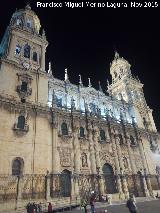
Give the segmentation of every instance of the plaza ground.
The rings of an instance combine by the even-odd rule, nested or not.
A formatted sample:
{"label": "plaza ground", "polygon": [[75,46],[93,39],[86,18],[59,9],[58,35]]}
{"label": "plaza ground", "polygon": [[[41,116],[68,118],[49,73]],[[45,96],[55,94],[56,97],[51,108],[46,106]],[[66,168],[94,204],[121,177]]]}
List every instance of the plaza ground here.
{"label": "plaza ground", "polygon": [[[160,200],[152,200],[150,201],[138,202],[137,205],[138,209],[138,213],[160,213]],[[112,205],[107,205],[107,203],[105,208],[104,206],[105,204],[101,205],[103,206],[101,208],[100,205],[96,205],[96,212],[99,213],[103,212],[106,208],[107,209],[107,213],[129,213],[129,211],[125,204],[126,203],[118,204],[120,203],[116,203]],[[78,210],[67,211],[67,213],[72,213],[70,212],[75,213],[73,212],[77,213],[83,212],[85,211],[81,210],[76,209]],[[89,211],[89,208],[88,209]]]}

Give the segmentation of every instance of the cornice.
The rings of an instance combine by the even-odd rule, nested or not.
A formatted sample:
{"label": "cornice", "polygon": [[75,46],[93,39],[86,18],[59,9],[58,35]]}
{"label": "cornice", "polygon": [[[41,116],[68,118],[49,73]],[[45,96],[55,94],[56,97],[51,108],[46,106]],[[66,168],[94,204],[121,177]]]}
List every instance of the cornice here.
{"label": "cornice", "polygon": [[[18,70],[23,73],[28,74],[34,74],[34,75],[38,73],[39,74],[46,77],[47,78],[48,78],[47,73],[43,71],[42,72],[39,68],[36,70],[31,68],[29,69],[24,68],[22,65],[15,62],[11,60],[5,58],[1,58],[0,60],[2,63],[2,64],[4,63],[13,67],[14,67],[13,70],[13,72],[17,72]],[[15,68],[17,69],[14,69]]]}
{"label": "cornice", "polygon": [[19,28],[14,26],[11,26],[10,29],[9,28],[11,34],[13,34],[18,35],[19,32],[19,35],[19,36],[24,38],[25,40],[27,36],[33,43],[33,39],[34,39],[39,42],[37,43],[40,44],[44,44],[46,46],[48,45],[48,41],[42,37],[42,36],[35,33],[31,33],[24,29]]}
{"label": "cornice", "polygon": [[[7,110],[11,112],[16,112],[27,111],[31,113],[31,114],[36,112],[37,115],[42,116],[42,115],[46,117],[47,119],[51,114],[51,112],[56,114],[57,116],[61,116],[67,118],[67,119],[71,119],[71,116],[73,116],[73,121],[76,122],[82,120],[86,120],[86,117],[81,114],[77,111],[72,113],[72,115],[70,111],[64,111],[60,109],[56,108],[51,108],[47,105],[45,105],[41,103],[36,103],[30,102],[22,103],[20,102],[12,96],[5,94],[5,97],[1,95],[0,96],[0,108],[3,107]],[[106,128],[109,124],[111,128],[120,129],[122,128],[122,123],[118,123],[115,119],[105,119],[89,116],[87,118],[88,123],[93,123],[94,126],[100,126],[98,127],[104,126],[102,127],[106,126]],[[139,128],[136,124],[136,127],[131,124],[127,123],[123,123],[123,124],[127,131],[134,131],[135,127],[137,130],[137,132],[143,135],[149,134],[154,137],[160,137],[160,135],[158,132],[148,131],[144,130],[146,129]]]}

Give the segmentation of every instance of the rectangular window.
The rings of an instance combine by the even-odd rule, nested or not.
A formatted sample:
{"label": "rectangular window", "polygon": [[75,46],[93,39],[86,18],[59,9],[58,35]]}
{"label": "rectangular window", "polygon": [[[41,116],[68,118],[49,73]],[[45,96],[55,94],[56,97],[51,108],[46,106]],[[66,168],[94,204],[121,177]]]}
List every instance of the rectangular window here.
{"label": "rectangular window", "polygon": [[26,92],[27,90],[27,83],[26,82],[22,82],[21,89],[22,92]]}
{"label": "rectangular window", "polygon": [[15,54],[18,55],[20,54],[21,48],[19,45],[16,45]]}
{"label": "rectangular window", "polygon": [[27,27],[30,28],[31,28],[31,20],[29,18],[27,21]]}

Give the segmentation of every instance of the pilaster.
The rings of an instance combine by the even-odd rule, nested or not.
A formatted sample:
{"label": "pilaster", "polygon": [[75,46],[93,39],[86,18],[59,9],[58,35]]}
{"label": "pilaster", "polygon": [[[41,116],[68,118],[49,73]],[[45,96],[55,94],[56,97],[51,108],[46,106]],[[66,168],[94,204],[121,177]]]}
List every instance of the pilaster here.
{"label": "pilaster", "polygon": [[92,131],[93,131],[91,126],[89,126],[88,131],[88,136],[90,148],[90,156],[91,170],[92,174],[96,174],[97,173],[96,168],[96,166],[95,153],[93,140]]}
{"label": "pilaster", "polygon": [[60,171],[60,158],[58,150],[58,140],[57,136],[58,138],[57,125],[58,127],[57,121],[56,121],[53,113],[55,112],[51,111],[52,115],[50,116],[54,117],[54,119],[52,118],[51,128],[52,134],[52,173],[54,174],[58,174]]}
{"label": "pilaster", "polygon": [[128,135],[127,136],[127,145],[129,157],[130,162],[133,175],[134,174],[136,174],[137,173],[136,168],[132,155],[132,151],[130,146],[131,144],[131,142]]}
{"label": "pilaster", "polygon": [[122,199],[124,199],[124,195],[123,193],[121,180],[120,175],[120,168],[118,156],[116,145],[114,134],[115,133],[111,133],[112,148],[113,150],[115,163],[116,171],[116,175],[115,173],[117,180],[117,186],[119,194],[119,198]]}
{"label": "pilaster", "polygon": [[129,196],[128,186],[124,172],[124,167],[122,155],[120,144],[120,140],[117,133],[116,135],[115,133],[115,142],[117,150],[118,157],[120,166],[120,173],[122,176],[122,184],[124,193],[126,198],[130,197]]}

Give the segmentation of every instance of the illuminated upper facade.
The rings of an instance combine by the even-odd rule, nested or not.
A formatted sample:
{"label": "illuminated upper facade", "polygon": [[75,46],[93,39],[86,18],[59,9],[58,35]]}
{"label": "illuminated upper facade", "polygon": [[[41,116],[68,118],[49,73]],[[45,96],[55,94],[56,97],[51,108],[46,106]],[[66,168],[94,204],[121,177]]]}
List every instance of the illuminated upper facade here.
{"label": "illuminated upper facade", "polygon": [[[48,76],[48,91],[45,95],[46,102],[42,104],[47,104],[51,106],[53,100],[56,107],[62,108],[64,110],[71,110],[71,106],[80,111],[84,113],[86,108],[93,116],[98,116],[103,118],[107,115],[109,115],[117,120],[119,123],[122,117],[125,122],[132,123],[134,121],[139,127],[144,128],[144,122],[147,122],[149,130],[157,131],[152,117],[152,113],[146,103],[142,89],[143,85],[138,78],[133,77],[128,61],[123,58],[116,52],[115,57],[110,66],[110,72],[112,76],[112,84],[108,85],[108,90],[109,96],[105,95],[100,87],[98,91],[91,86],[90,78],[88,87],[83,86],[81,75],[78,86],[70,83],[69,78],[67,73],[67,69],[65,69],[65,77],[64,81],[57,79],[52,75],[51,64],[50,62],[47,78]],[[0,46],[0,55],[9,60],[10,60],[22,68],[27,70],[27,75],[31,70],[35,72],[38,70],[45,72],[45,54],[48,43],[43,29],[42,35],[40,35],[40,27],[41,27],[39,19],[35,13],[31,9],[27,4],[25,10],[17,10],[12,16],[9,27],[6,30]],[[23,86],[29,87],[29,85],[22,82]],[[32,81],[31,79],[26,81]]]}

